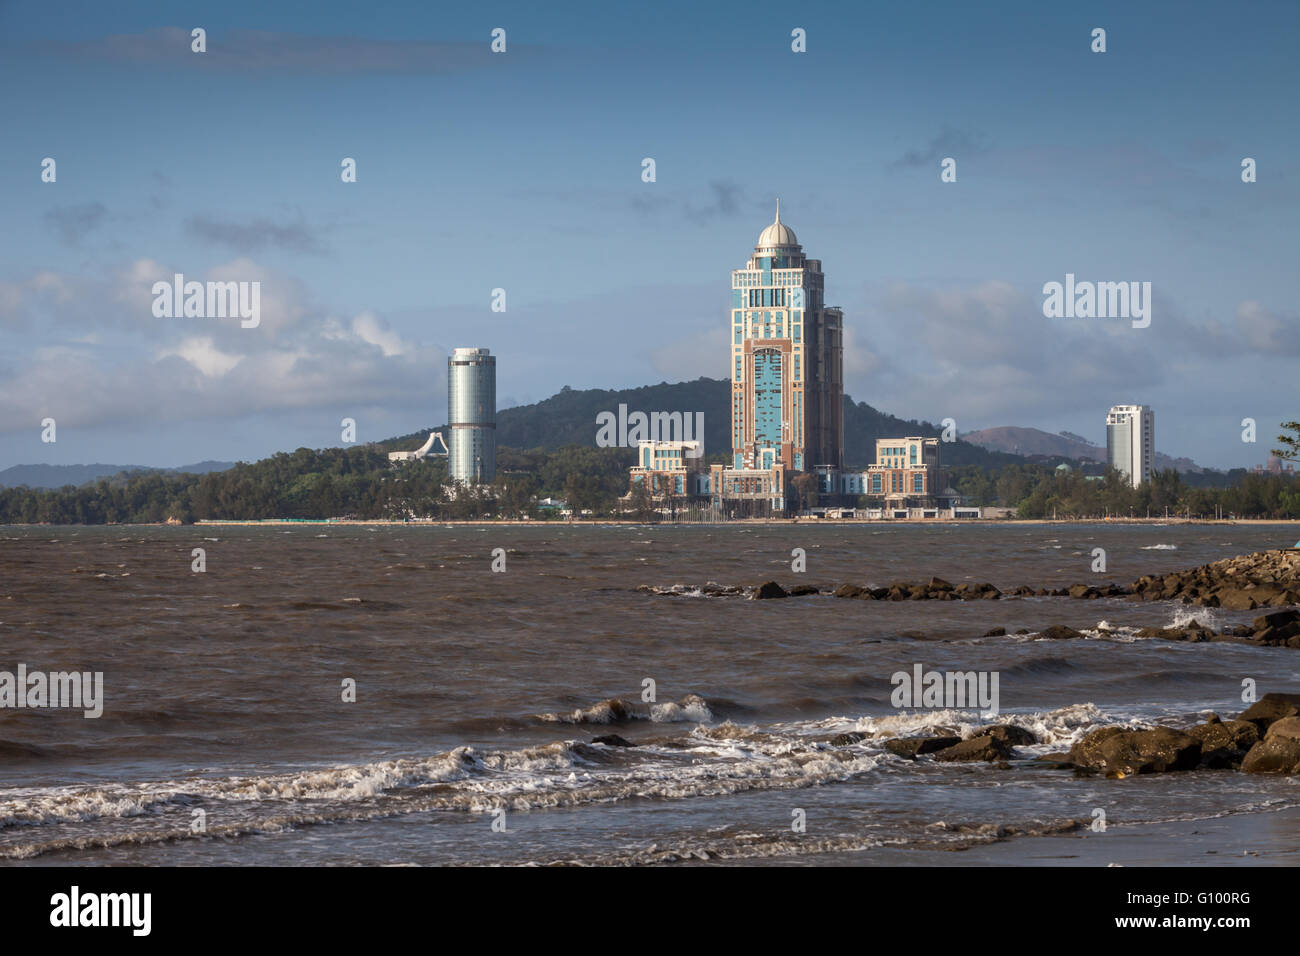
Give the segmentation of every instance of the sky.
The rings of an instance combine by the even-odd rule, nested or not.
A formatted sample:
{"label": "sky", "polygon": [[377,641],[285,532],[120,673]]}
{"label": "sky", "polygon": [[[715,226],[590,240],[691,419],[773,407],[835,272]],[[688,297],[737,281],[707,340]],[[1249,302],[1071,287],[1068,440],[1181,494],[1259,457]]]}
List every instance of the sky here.
{"label": "sky", "polygon": [[[1092,4],[477,3],[473,4],[36,3],[0,0],[0,469],[17,463],[177,465],[206,460],[253,460],[284,449],[341,445],[344,417],[364,443],[445,421],[447,353],[456,346],[488,347],[498,358],[498,407],[541,401],[563,387],[610,389],[728,375],[730,271],[743,266],[778,199],[807,256],[823,260],[827,302],[844,308],[846,392],[903,419],[954,420],[961,432],[1004,424],[1074,432],[1102,445],[1111,404],[1153,405],[1158,450],[1220,468],[1262,465],[1283,421],[1300,418],[1300,279],[1297,272],[1299,5],[1292,2]],[[187,280],[260,282],[260,325],[213,317],[156,317],[151,288],[181,272]],[[1151,282],[1151,322],[1044,316],[1045,283]],[[193,28],[206,31],[206,53],[191,50]],[[356,182],[341,181],[343,159],[356,160]],[[956,182],[941,181],[943,159],[955,159]],[[1092,52],[1094,28],[1105,29],[1106,52]],[[1241,181],[1245,157],[1255,160],[1256,182]],[[792,30],[805,31],[806,52],[792,51]],[[490,50],[494,29],[505,30],[505,52]],[[55,159],[55,182],[42,181],[43,159]],[[505,289],[505,311],[492,311],[493,289]],[[1246,418],[1255,420],[1257,442],[1242,441]],[[654,159],[655,181],[643,182],[643,159]]]}

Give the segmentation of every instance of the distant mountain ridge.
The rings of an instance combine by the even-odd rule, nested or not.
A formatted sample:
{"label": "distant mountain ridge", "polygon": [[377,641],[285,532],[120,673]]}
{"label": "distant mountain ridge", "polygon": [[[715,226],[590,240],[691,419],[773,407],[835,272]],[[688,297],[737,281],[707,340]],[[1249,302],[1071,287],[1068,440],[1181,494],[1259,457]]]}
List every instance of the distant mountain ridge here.
{"label": "distant mountain ridge", "polygon": [[[503,447],[552,450],[567,445],[591,446],[595,443],[597,415],[604,411],[618,415],[619,405],[627,405],[627,411],[704,413],[705,455],[730,452],[731,381],[703,377],[694,381],[617,390],[565,388],[542,402],[500,410],[497,414],[497,444]],[[899,419],[845,395],[844,400],[845,466],[862,468],[874,461],[876,439],[913,436],[939,437],[942,429],[930,423]],[[943,463],[994,466],[1021,460],[1014,456],[959,440],[943,444]],[[447,425],[439,425],[377,443],[383,451],[414,449],[422,444],[431,430],[447,433]]]}
{"label": "distant mountain ridge", "polygon": [[104,464],[100,463],[67,465],[32,464],[16,465],[0,471],[0,488],[25,486],[35,489],[57,489],[68,485],[79,486],[124,473],[138,473],[145,472],[201,474],[217,471],[224,471],[234,466],[234,462],[205,461],[173,468],[160,468],[144,466]]}
{"label": "distant mountain ridge", "polygon": [[[618,413],[619,405],[627,405],[627,411],[704,413],[705,455],[730,452],[730,381],[702,378],[690,382],[668,383],[617,390],[568,388],[540,402],[500,410],[497,414],[497,444],[505,448],[554,450],[567,445],[592,446],[596,440],[596,416],[602,412]],[[1009,426],[972,431],[941,447],[943,464],[996,467],[1037,457],[1105,462],[1105,449],[1071,433],[1052,434],[1035,428]],[[26,486],[37,490],[78,486],[127,473],[155,472],[200,474],[228,470],[235,462],[206,461],[172,468],[106,464],[66,465],[17,465],[0,471],[0,488]],[[940,437],[941,428],[928,422],[901,419],[844,395],[845,465],[852,469],[873,463],[876,439],[913,436]],[[449,433],[445,423],[374,443],[380,452],[419,448],[432,430]],[[1156,453],[1157,468],[1176,468],[1183,473],[1207,472],[1192,460]]]}
{"label": "distant mountain ridge", "polygon": [[[961,436],[964,440],[990,450],[1025,456],[1064,457],[1074,459],[1088,458],[1103,463],[1107,460],[1104,446],[1094,445],[1081,436],[1066,432],[1054,434],[1034,428],[1003,426],[970,432]],[[1155,467],[1161,469],[1175,468],[1182,473],[1201,473],[1207,470],[1188,458],[1182,457],[1176,458],[1157,452],[1155,456]]]}

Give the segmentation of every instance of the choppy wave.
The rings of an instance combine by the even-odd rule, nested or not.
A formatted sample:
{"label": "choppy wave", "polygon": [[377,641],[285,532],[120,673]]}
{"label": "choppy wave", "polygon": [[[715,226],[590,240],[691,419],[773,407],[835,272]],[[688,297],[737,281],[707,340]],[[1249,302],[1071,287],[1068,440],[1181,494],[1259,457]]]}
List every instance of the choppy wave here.
{"label": "choppy wave", "polygon": [[[55,850],[191,839],[190,822],[196,808],[207,813],[207,836],[235,836],[327,823],[365,820],[435,811],[543,810],[633,799],[674,801],[766,790],[791,790],[849,781],[875,772],[885,760],[895,772],[908,766],[883,750],[886,739],[944,730],[969,737],[982,722],[974,712],[939,710],[756,726],[726,722],[659,734],[626,748],[566,739],[539,746],[502,750],[462,747],[429,756],[285,772],[78,787],[26,788],[0,793],[0,858],[26,858]],[[1028,729],[1040,743],[1024,749],[1024,756],[1049,749],[1064,749],[1092,728],[1117,721],[1088,702],[1044,713],[1004,714],[996,720]],[[833,744],[830,731],[857,730],[863,738],[850,744]],[[693,695],[670,707],[686,709],[706,704]],[[780,843],[762,852],[782,853]]]}
{"label": "choppy wave", "polygon": [[555,712],[536,715],[537,719],[546,722],[574,724],[605,724],[644,720],[665,723],[694,721],[701,722],[714,720],[714,715],[707,702],[697,695],[689,694],[679,702],[645,703],[628,702],[620,698],[611,698],[600,701],[586,708],[580,708],[567,713]]}

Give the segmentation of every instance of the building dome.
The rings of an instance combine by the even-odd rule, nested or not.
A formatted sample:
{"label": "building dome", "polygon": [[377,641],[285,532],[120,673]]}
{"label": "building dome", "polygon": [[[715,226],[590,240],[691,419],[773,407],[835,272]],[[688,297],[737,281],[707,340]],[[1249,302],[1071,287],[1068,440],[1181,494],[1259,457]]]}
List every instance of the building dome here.
{"label": "building dome", "polygon": [[777,203],[776,217],[774,223],[765,228],[760,235],[756,248],[765,248],[787,246],[799,246],[798,241],[794,231],[780,221],[780,199]]}

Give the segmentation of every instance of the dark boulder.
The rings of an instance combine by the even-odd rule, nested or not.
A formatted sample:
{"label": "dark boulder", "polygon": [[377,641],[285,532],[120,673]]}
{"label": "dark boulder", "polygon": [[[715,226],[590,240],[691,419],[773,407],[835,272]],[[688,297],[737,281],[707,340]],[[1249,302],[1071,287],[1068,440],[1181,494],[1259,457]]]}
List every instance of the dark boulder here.
{"label": "dark boulder", "polygon": [[1040,638],[1056,640],[1065,639],[1080,639],[1084,637],[1082,633],[1074,629],[1064,625],[1057,624],[1048,627],[1039,633]]}
{"label": "dark boulder", "polygon": [[838,598],[871,599],[871,593],[868,589],[852,584],[844,584],[835,589],[833,596]]}
{"label": "dark boulder", "polygon": [[1224,587],[1213,593],[1213,597],[1217,599],[1217,606],[1227,610],[1252,610],[1258,607],[1257,603],[1249,592],[1238,588]]}
{"label": "dark boulder", "polygon": [[1032,732],[1024,728],[1008,724],[1000,724],[981,728],[974,732],[973,737],[991,736],[1007,744],[1014,746],[1022,746],[1036,744],[1037,740]]}
{"label": "dark boulder", "polygon": [[885,746],[887,751],[901,757],[914,760],[917,756],[947,749],[961,742],[961,738],[953,736],[940,736],[938,737],[917,737],[893,739],[886,742]]}
{"label": "dark boulder", "polygon": [[1248,750],[1262,738],[1257,726],[1250,721],[1239,719],[1224,722],[1216,716],[1205,723],[1188,728],[1187,733],[1201,741],[1203,750],[1208,751],[1219,749],[1238,750],[1244,752]]}
{"label": "dark boulder", "polygon": [[602,744],[613,747],[634,747],[635,745],[619,735],[615,734],[608,734],[594,737],[590,743],[597,744]]}
{"label": "dark boulder", "polygon": [[858,743],[867,738],[866,733],[856,732],[847,732],[838,735],[830,740],[830,744],[834,746],[846,746]]}
{"label": "dark boulder", "polygon": [[1118,777],[1137,774],[1189,770],[1197,766],[1201,757],[1201,742],[1194,737],[1170,728],[1157,728],[1149,730],[1132,730],[1119,727],[1105,727],[1091,732],[1071,748],[1070,757],[1071,763]]}
{"label": "dark boulder", "polygon": [[1300,717],[1286,717],[1277,720],[1269,727],[1264,739],[1252,747],[1242,762],[1242,770],[1251,773],[1279,773],[1291,775],[1300,773]]}
{"label": "dark boulder", "polygon": [[1239,719],[1254,723],[1262,733],[1267,730],[1272,723],[1280,719],[1300,715],[1300,694],[1268,693],[1240,715]]}
{"label": "dark boulder", "polygon": [[1045,769],[1073,769],[1074,765],[1068,753],[1059,752],[1042,755],[1036,758],[1030,766],[1039,767]]}
{"label": "dark boulder", "polygon": [[995,627],[986,632],[983,637],[1003,636],[1007,634],[1005,627]]}
{"label": "dark boulder", "polygon": [[950,762],[985,761],[991,762],[1003,760],[1011,755],[1011,745],[993,736],[986,735],[963,740],[934,754],[935,761]]}
{"label": "dark boulder", "polygon": [[821,593],[816,586],[803,584],[805,585],[796,585],[789,589],[789,595],[793,597],[798,596],[813,595]]}
{"label": "dark boulder", "polygon": [[753,599],[770,599],[785,598],[789,596],[788,592],[775,581],[768,581],[758,586],[753,595]]}

